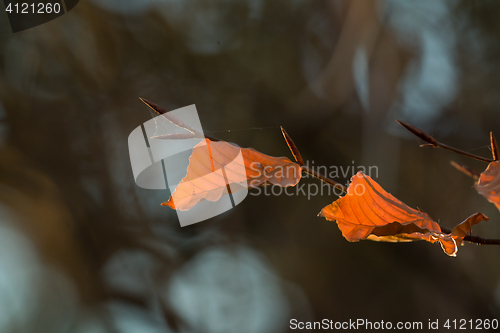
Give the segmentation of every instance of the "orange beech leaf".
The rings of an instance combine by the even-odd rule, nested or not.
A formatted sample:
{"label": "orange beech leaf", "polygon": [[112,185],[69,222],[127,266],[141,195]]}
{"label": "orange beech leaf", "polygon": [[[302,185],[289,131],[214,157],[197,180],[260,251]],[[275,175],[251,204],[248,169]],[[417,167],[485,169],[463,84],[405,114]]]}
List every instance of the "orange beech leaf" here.
{"label": "orange beech leaf", "polygon": [[273,184],[284,187],[295,186],[301,178],[301,166],[285,157],[274,157],[263,154],[251,148],[241,148],[233,144],[222,141],[212,141],[206,138],[194,147],[190,157],[186,175],[181,181],[168,201],[161,204],[178,210],[185,211],[190,209],[201,200],[218,201],[223,195],[228,193],[228,184],[239,184],[240,188],[231,186],[230,191],[234,192],[245,187],[249,189],[263,185]]}
{"label": "orange beech leaf", "polygon": [[431,219],[429,215],[421,211],[411,208],[387,192],[370,177],[358,172],[351,180],[347,194],[321,210],[319,215],[330,221],[336,221],[344,237],[349,241],[354,242],[364,239],[389,242],[405,242],[419,240],[424,240],[432,243],[439,242],[445,253],[451,256],[455,256],[458,248],[462,243],[463,239],[472,226],[488,218],[480,213],[476,213],[454,228],[450,234],[443,233],[439,225]]}
{"label": "orange beech leaf", "polygon": [[485,197],[488,201],[492,203],[500,210],[500,162],[496,161],[490,163],[485,171],[481,173],[478,181],[474,186],[478,193]]}

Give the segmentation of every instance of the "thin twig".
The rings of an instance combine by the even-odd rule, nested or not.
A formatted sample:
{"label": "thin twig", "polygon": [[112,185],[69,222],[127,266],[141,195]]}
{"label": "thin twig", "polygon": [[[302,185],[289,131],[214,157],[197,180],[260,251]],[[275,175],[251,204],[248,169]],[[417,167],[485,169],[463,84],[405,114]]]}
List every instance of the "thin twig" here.
{"label": "thin twig", "polygon": [[281,125],[280,127],[282,132],[282,133],[287,144],[290,150],[296,161],[299,165],[304,165],[304,161],[298,149],[291,138]]}
{"label": "thin twig", "polygon": [[463,151],[456,148],[451,147],[436,140],[433,137],[414,126],[413,126],[402,121],[396,120],[399,124],[415,135],[428,143],[420,146],[423,147],[429,146],[435,148],[439,148],[451,151],[471,158],[485,162],[490,163],[495,161],[495,160],[483,157]]}
{"label": "thin twig", "polygon": [[480,173],[467,166],[459,164],[453,161],[451,161],[451,165],[463,173],[477,181],[479,179],[480,175]]}
{"label": "thin twig", "polygon": [[139,97],[139,99],[154,111],[160,115],[161,115],[166,119],[176,126],[180,128],[184,129],[193,134],[198,138],[207,138],[212,141],[219,141],[219,139],[206,135],[197,131],[183,122],[182,120],[174,116],[164,109],[156,104],[145,99]]}
{"label": "thin twig", "polygon": [[184,123],[183,121],[169,113],[169,112],[154,103],[147,100],[139,97],[141,101],[147,105],[149,107],[160,115],[161,115],[172,123],[178,127],[186,130],[193,134],[200,134],[202,133],[197,133],[197,131]]}
{"label": "thin twig", "polygon": [[477,236],[469,236],[471,235],[464,237],[464,241],[465,241],[479,245],[500,245],[500,239],[487,239]]}
{"label": "thin twig", "polygon": [[312,176],[330,185],[335,188],[340,190],[345,193],[347,193],[347,188],[343,185],[317,172],[305,165],[301,154],[291,138],[288,134],[283,127],[280,127],[285,140],[290,150],[296,161],[301,167],[302,171],[303,171]]}
{"label": "thin twig", "polygon": [[343,185],[333,180],[326,176],[322,175],[322,174],[317,172],[305,165],[302,165],[301,167],[303,171],[312,176],[332,186],[337,189],[341,190],[342,192],[347,193],[347,188]]}

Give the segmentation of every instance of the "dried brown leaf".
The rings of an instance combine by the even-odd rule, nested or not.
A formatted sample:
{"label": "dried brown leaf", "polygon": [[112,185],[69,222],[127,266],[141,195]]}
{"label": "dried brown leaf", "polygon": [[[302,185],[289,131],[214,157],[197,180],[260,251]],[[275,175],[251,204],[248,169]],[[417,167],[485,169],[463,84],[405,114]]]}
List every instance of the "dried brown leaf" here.
{"label": "dried brown leaf", "polygon": [[500,162],[496,161],[490,163],[487,168],[480,176],[478,181],[474,186],[478,193],[485,197],[488,201],[492,203],[500,210]]}
{"label": "dried brown leaf", "polygon": [[[278,185],[284,187],[296,185],[301,178],[301,167],[285,157],[274,157],[263,154],[251,148],[242,148],[224,141],[214,142],[206,138],[194,148],[190,157],[186,175],[179,184],[168,201],[161,204],[172,208],[184,211],[188,210],[201,200],[217,201],[226,193],[228,184],[240,184],[246,180],[245,187],[250,188],[270,184]],[[235,158],[241,153],[242,159]],[[223,172],[214,172],[222,168]],[[243,160],[243,164],[237,162]]]}
{"label": "dried brown leaf", "polygon": [[488,218],[480,213],[476,213],[454,228],[451,234],[444,234],[439,225],[431,219],[429,215],[421,211],[411,208],[387,192],[371,178],[359,172],[352,178],[346,195],[324,208],[319,215],[331,221],[336,221],[344,237],[351,242],[367,239],[376,241],[395,242],[403,242],[419,240],[424,240],[432,243],[439,242],[445,253],[454,257],[466,234],[473,225]]}

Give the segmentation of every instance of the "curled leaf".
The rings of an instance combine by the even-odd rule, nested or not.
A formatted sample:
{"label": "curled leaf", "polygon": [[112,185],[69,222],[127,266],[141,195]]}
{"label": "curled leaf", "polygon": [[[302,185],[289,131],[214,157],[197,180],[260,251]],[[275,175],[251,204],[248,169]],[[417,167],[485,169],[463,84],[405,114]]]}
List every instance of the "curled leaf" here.
{"label": "curled leaf", "polygon": [[359,172],[352,178],[346,195],[322,209],[319,215],[331,221],[336,221],[344,237],[349,241],[354,242],[364,239],[389,242],[405,242],[419,240],[424,240],[432,243],[439,242],[445,253],[454,257],[466,234],[473,225],[488,218],[480,213],[476,213],[454,228],[450,234],[443,233],[439,225],[431,219],[429,215],[421,211],[411,208],[387,192],[370,177]]}
{"label": "curled leaf", "polygon": [[496,206],[499,211],[500,209],[500,162],[496,161],[490,163],[487,168],[480,176],[478,181],[474,186],[478,193],[480,194]]}
{"label": "curled leaf", "polygon": [[297,184],[301,178],[301,167],[285,157],[274,157],[263,154],[251,148],[242,148],[224,141],[213,142],[207,138],[195,146],[190,157],[186,175],[181,181],[167,202],[161,203],[175,209],[185,211],[190,209],[201,200],[217,201],[223,195],[228,193],[228,185],[237,184],[241,186],[231,186],[229,190],[233,192],[243,188],[251,188],[263,185],[272,184],[284,187],[293,186]]}

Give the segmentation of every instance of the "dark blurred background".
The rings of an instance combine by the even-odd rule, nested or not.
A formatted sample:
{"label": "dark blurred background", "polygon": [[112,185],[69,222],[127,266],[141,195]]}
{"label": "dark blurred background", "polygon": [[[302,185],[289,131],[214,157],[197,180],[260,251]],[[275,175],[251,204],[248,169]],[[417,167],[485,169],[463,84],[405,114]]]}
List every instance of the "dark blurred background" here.
{"label": "dark blurred background", "polygon": [[[249,0],[186,1],[164,0],[82,0],[70,13],[48,23],[13,35],[5,15],[0,13],[0,332],[289,332],[289,321],[337,320],[414,321],[499,318],[500,314],[500,247],[465,244],[454,259],[445,255],[438,246],[423,242],[400,244],[370,242],[348,243],[335,224],[315,215],[337,196],[250,196],[235,209],[204,222],[181,228],[174,211],[159,204],[169,198],[169,192],[140,189],[134,184],[126,140],[133,129],[154,116],[138,97],[153,101],[168,110],[196,103],[205,133],[275,156],[291,156],[278,128],[285,127],[305,157],[317,165],[345,167],[353,165],[378,166],[377,183],[410,206],[423,209],[444,226],[452,227],[479,210],[491,220],[474,228],[474,234],[500,239],[500,213],[473,189],[473,180],[449,166],[452,159],[482,172],[487,164],[435,149],[417,147],[420,141],[398,126],[394,119],[402,119],[427,131],[442,142],[488,157],[489,130],[500,136],[500,2],[492,0],[365,1]],[[306,177],[305,184],[318,181]]]}

